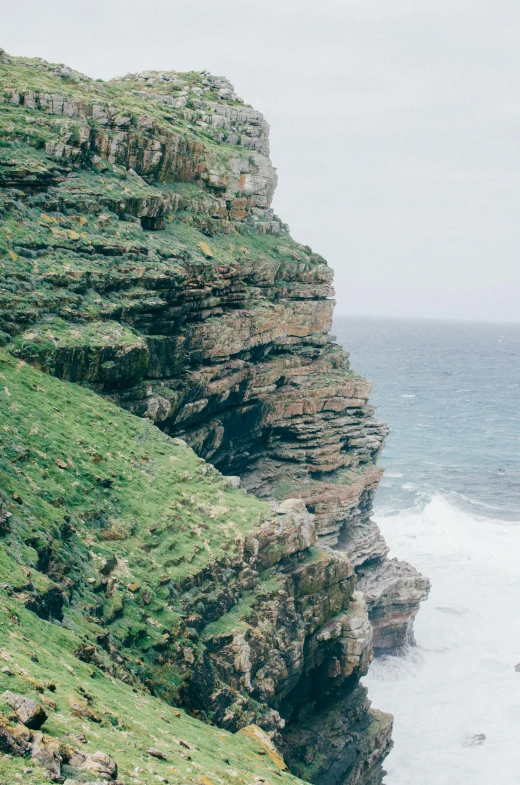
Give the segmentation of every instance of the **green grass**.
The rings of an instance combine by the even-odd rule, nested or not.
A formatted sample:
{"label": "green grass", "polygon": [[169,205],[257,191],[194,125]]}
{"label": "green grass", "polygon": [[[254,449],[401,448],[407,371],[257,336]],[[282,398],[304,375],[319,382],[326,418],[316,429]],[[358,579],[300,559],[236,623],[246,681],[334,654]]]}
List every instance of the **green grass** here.
{"label": "green grass", "polygon": [[[249,783],[253,777],[296,779],[278,773],[255,741],[216,729],[170,706],[184,677],[177,654],[187,647],[202,653],[206,639],[246,627],[253,605],[275,599],[280,584],[271,569],[261,576],[254,590],[240,593],[233,608],[205,626],[197,643],[187,625],[196,624],[197,603],[216,600],[219,588],[203,577],[213,563],[231,564],[239,542],[270,516],[269,506],[229,486],[221,475],[182,443],[79,386],[57,380],[0,350],[0,502],[11,515],[8,533],[0,537],[0,663],[15,675],[0,672],[0,693],[5,689],[56,702],[44,731],[86,751],[104,750],[118,761],[123,780],[152,784],[161,775],[173,783]],[[50,622],[30,610],[35,598],[45,597],[59,582],[65,595],[62,622]],[[0,761],[0,775],[14,778],[29,762],[13,758]],[[83,701],[100,722],[71,714],[70,699]],[[117,667],[97,641],[106,633],[121,662]],[[169,754],[167,763],[150,757],[145,750],[155,745]],[[31,776],[35,785],[47,779],[36,765]],[[193,746],[187,761],[179,738]],[[228,583],[233,587],[233,569],[228,569]],[[8,707],[0,702],[0,712],[9,713]],[[77,741],[78,734],[86,738],[85,745]]]}
{"label": "green grass", "polygon": [[[157,784],[157,777],[163,777],[174,785],[249,785],[255,777],[264,778],[267,783],[284,782],[297,784],[302,781],[280,770],[272,763],[259,743],[239,733],[234,735],[207,725],[154,697],[108,676],[95,667],[78,661],[73,653],[81,641],[73,631],[47,624],[19,606],[0,589],[0,665],[11,670],[12,677],[0,671],[0,694],[6,689],[24,694],[41,702],[42,698],[54,702],[55,708],[46,707],[50,716],[43,729],[45,733],[85,752],[104,751],[117,761],[120,779],[128,783]],[[28,766],[33,769],[29,780],[25,774],[23,780],[38,785],[49,782],[43,769],[26,758],[0,758],[0,781],[11,782]],[[101,721],[95,722],[73,715],[69,698],[86,705]],[[145,751],[151,747],[159,748],[169,756],[167,762],[152,757]],[[9,713],[9,707],[0,700],[0,712]],[[179,740],[189,743],[190,750],[180,744]],[[48,689],[51,682],[55,689]]]}
{"label": "green grass", "polygon": [[[248,628],[248,619],[256,603],[274,602],[280,585],[270,569],[260,576],[254,591],[240,593],[233,608],[205,626],[195,646],[187,626],[201,599],[210,604],[219,587],[205,589],[204,572],[215,562],[230,563],[238,543],[271,515],[269,506],[229,486],[221,475],[183,444],[82,387],[57,380],[0,350],[0,502],[11,515],[8,533],[0,537],[0,663],[14,675],[0,671],[0,693],[7,689],[52,702],[44,732],[86,751],[104,750],[118,761],[122,780],[150,784],[162,776],[172,783],[249,784],[253,778],[298,780],[278,771],[256,742],[240,734],[232,736],[170,706],[184,677],[175,655],[188,647],[196,654],[209,638]],[[42,597],[59,582],[65,591],[62,623],[50,623],[29,610],[35,597]],[[33,766],[31,783],[38,785],[48,780],[38,766],[25,759],[1,759],[0,775],[13,778],[28,765]],[[97,642],[100,635],[107,634],[123,665],[117,668]],[[70,699],[83,702],[99,721],[71,714]],[[167,763],[153,758],[145,751],[154,745],[169,755]],[[178,739],[184,739],[192,746],[188,761]],[[87,647],[95,654],[89,659],[79,654]],[[0,700],[0,712],[10,713]],[[233,586],[233,569],[227,576]]]}
{"label": "green grass", "polygon": [[[207,465],[190,450],[158,431],[154,426],[133,416],[84,389],[71,386],[40,374],[29,366],[0,353],[0,380],[3,388],[0,394],[1,427],[2,485],[7,497],[17,492],[24,496],[24,504],[13,506],[16,520],[21,510],[54,523],[69,514],[73,526],[99,518],[99,542],[94,545],[102,559],[118,547],[102,541],[101,535],[116,529],[143,532],[156,525],[173,532],[184,557],[182,565],[174,569],[175,580],[197,571],[202,564],[231,546],[233,533],[251,531],[259,516],[265,515],[266,506],[254,498],[229,488],[216,470]],[[205,525],[209,544],[203,548],[194,542],[185,527]],[[157,552],[154,548],[153,557],[145,556],[148,570],[157,561]],[[57,505],[50,503],[61,496],[67,500]],[[68,464],[65,469],[56,466],[56,459]],[[215,509],[211,519],[206,512],[210,507]]]}
{"label": "green grass", "polygon": [[[158,654],[165,635],[174,656],[185,645],[194,645],[184,637],[189,609],[205,598],[205,581],[195,581],[190,597],[182,597],[186,580],[202,574],[211,564],[229,561],[237,552],[235,542],[253,532],[258,523],[269,517],[269,507],[243,491],[230,488],[220,474],[177,440],[170,439],[151,424],[124,411],[86,389],[54,379],[0,351],[0,466],[1,500],[12,515],[10,534],[0,542],[0,577],[23,603],[47,590],[57,581],[68,587],[65,623],[92,644],[108,624],[115,643],[126,650],[126,667],[137,679],[146,680],[148,672],[153,672],[157,690],[173,695],[181,677],[170,663],[161,668]],[[109,592],[99,570],[116,558]]]}
{"label": "green grass", "polygon": [[142,347],[146,345],[142,336],[138,335],[131,329],[117,322],[106,321],[71,324],[58,317],[49,317],[37,327],[16,339],[12,347],[14,351],[22,351],[29,347],[43,352],[48,349],[67,348],[75,348],[85,346],[91,346],[97,348],[103,348],[113,346],[123,346],[127,348]]}

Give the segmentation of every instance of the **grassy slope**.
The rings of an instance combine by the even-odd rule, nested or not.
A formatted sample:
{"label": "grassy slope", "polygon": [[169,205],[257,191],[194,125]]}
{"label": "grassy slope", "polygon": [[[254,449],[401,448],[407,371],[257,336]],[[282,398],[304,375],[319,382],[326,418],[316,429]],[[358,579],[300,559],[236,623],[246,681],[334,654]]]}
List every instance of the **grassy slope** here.
{"label": "grassy slope", "polygon": [[[89,752],[99,748],[116,757],[124,777],[136,782],[155,782],[155,772],[173,782],[200,782],[201,774],[216,782],[249,782],[254,775],[271,777],[275,768],[252,741],[217,730],[174,709],[137,686],[125,684],[92,664],[81,663],[73,654],[81,644],[93,640],[100,623],[87,615],[102,565],[115,555],[117,586],[110,600],[123,603],[119,618],[110,625],[114,636],[133,625],[140,627],[135,662],[145,666],[147,649],[163,635],[174,631],[181,615],[167,598],[168,587],[199,571],[214,557],[234,550],[236,537],[245,535],[270,512],[266,505],[226,485],[225,480],[184,445],[83,388],[54,379],[0,351],[0,480],[3,505],[11,512],[11,532],[0,541],[0,657],[16,676],[0,675],[0,692],[7,688],[37,697],[50,678],[56,685],[56,692],[42,691],[58,705],[44,729],[74,744],[74,735],[84,734]],[[43,591],[51,581],[38,570],[38,552],[43,552],[42,541],[49,543],[55,572],[69,577],[75,586],[62,625],[48,623],[22,607],[28,583]],[[84,700],[83,689],[93,698],[89,708],[101,718],[101,724],[70,715],[69,696]],[[0,760],[0,771],[4,776],[19,771],[27,762]],[[152,759],[143,749],[158,746],[171,756],[167,763]],[[189,752],[192,762],[179,756],[187,752],[174,741],[179,737],[200,749]],[[33,783],[47,780],[36,770]],[[64,523],[68,528],[68,538],[63,535]]]}
{"label": "grassy slope", "polygon": [[[1,467],[3,488],[7,495],[19,494],[24,503],[14,507],[14,522],[21,518],[41,521],[41,527],[49,532],[63,525],[66,517],[77,532],[85,522],[100,537],[86,544],[95,561],[101,562],[118,551],[118,531],[125,540],[125,553],[133,549],[131,543],[149,538],[150,553],[141,552],[133,572],[127,575],[128,581],[140,580],[146,572],[147,581],[159,580],[166,565],[175,584],[197,571],[213,557],[233,548],[234,537],[250,532],[266,514],[267,506],[241,491],[232,490],[223,477],[178,440],[172,440],[146,421],[140,420],[85,389],[66,384],[42,374],[2,352],[0,356]],[[178,565],[165,564],[166,553],[172,554],[170,538],[175,540],[175,556],[183,558]],[[30,550],[21,555],[29,566],[35,559]],[[194,538],[192,532],[199,527],[201,538]]]}
{"label": "grassy slope", "polygon": [[[93,666],[79,662],[72,654],[80,641],[75,632],[46,623],[7,597],[4,591],[0,589],[0,664],[10,669],[14,676],[8,676],[0,671],[0,694],[6,689],[22,693],[41,701],[42,697],[54,701],[56,705],[44,727],[46,733],[82,750],[91,752],[101,750],[111,755],[118,763],[120,780],[129,783],[156,784],[159,776],[176,785],[195,783],[199,785],[244,785],[261,776],[267,783],[286,782],[295,784],[301,781],[278,769],[259,744],[240,733],[233,735],[203,723],[151,696],[106,675]],[[24,759],[0,757],[0,781],[14,782],[14,776],[28,766],[34,768],[29,778],[24,775],[24,781],[36,785],[50,782],[44,770]],[[87,703],[84,693],[88,693],[88,706],[101,722],[78,717],[71,712],[70,699]],[[146,750],[152,746],[168,754],[168,760],[164,761],[151,757]],[[9,707],[0,700],[0,711],[9,712]],[[56,686],[55,692],[47,689],[50,679]],[[187,742],[191,750],[180,744],[181,740]],[[36,653],[38,661],[32,660]]]}
{"label": "grassy slope", "polygon": [[[66,612],[67,623],[91,644],[108,623],[118,646],[124,645],[133,655],[126,665],[136,674],[154,668],[156,649],[166,635],[177,637],[176,649],[195,645],[185,636],[185,606],[180,587],[216,559],[236,553],[235,539],[244,537],[269,516],[270,509],[255,498],[230,488],[220,474],[183,444],[164,435],[151,424],[133,416],[88,391],[46,376],[3,352],[0,356],[0,472],[3,500],[13,515],[5,553],[0,558],[0,577],[24,600],[31,582],[40,593],[53,583],[44,573],[71,584],[71,603]],[[178,673],[153,674],[157,690],[169,692],[178,686]],[[118,562],[111,572],[108,592],[100,570],[115,557]]]}

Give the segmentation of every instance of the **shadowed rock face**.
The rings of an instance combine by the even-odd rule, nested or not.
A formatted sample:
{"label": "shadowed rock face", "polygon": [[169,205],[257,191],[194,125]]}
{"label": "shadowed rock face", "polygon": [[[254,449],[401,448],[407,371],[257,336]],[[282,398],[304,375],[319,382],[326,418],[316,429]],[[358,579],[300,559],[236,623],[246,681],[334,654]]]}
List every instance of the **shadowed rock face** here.
{"label": "shadowed rock face", "polygon": [[[252,554],[233,566],[238,589],[194,624],[207,629],[203,656],[182,666],[191,672],[180,693],[184,705],[235,731],[254,720],[274,734],[292,771],[314,782],[375,785],[381,781],[381,763],[390,746],[391,719],[371,709],[359,680],[368,667],[373,651],[400,650],[411,638],[411,623],[430,586],[409,564],[387,559],[388,548],[369,514],[382,470],[376,465],[388,430],[369,403],[370,383],[350,369],[347,355],[330,334],[333,307],[332,272],[322,257],[296,242],[270,208],[277,177],[269,158],[268,127],[261,114],[241,102],[226,79],[210,75],[146,72],[111,82],[110,89],[73,72],[67,90],[49,64],[30,65],[5,80],[2,105],[15,119],[2,129],[8,144],[0,157],[1,215],[16,220],[5,248],[5,273],[0,291],[8,308],[0,309],[0,335],[11,353],[62,379],[87,385],[138,416],[148,418],[169,435],[179,436],[225,474],[240,475],[245,490],[273,503],[278,522],[258,531]],[[260,569],[277,565],[278,596],[256,594],[246,623],[238,631],[210,626],[229,612],[242,594],[256,590]],[[209,604],[228,565],[216,565],[206,577]],[[39,613],[45,618],[60,617],[46,606]],[[251,700],[263,707],[258,715],[251,714]],[[3,56],[5,66],[21,63]]]}

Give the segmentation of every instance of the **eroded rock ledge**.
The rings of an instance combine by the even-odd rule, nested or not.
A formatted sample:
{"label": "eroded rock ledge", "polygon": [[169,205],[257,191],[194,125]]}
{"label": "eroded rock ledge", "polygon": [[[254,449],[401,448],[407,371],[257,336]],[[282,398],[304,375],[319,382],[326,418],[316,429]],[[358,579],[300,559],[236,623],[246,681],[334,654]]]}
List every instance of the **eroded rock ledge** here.
{"label": "eroded rock ledge", "polygon": [[[410,640],[412,620],[429,589],[428,581],[409,565],[387,557],[388,549],[369,513],[382,471],[377,465],[387,431],[368,402],[371,384],[350,369],[347,355],[330,334],[332,315],[332,272],[322,257],[296,242],[270,208],[277,178],[269,157],[268,126],[260,113],[243,104],[226,80],[211,75],[144,72],[105,85],[39,61],[24,61],[2,55],[0,183],[3,187],[0,209],[8,227],[2,252],[5,269],[1,283],[0,336],[10,353],[61,379],[86,385],[186,443],[226,475],[240,475],[243,489],[275,504],[272,518],[242,549],[240,559],[212,563],[185,592],[193,594],[186,625],[205,641],[197,652],[188,646],[176,665],[187,675],[177,697],[186,708],[232,731],[255,722],[273,734],[293,772],[314,782],[371,785],[381,782],[381,763],[390,746],[391,719],[371,709],[360,680],[373,653],[400,649]],[[263,571],[274,570],[264,584]]]}

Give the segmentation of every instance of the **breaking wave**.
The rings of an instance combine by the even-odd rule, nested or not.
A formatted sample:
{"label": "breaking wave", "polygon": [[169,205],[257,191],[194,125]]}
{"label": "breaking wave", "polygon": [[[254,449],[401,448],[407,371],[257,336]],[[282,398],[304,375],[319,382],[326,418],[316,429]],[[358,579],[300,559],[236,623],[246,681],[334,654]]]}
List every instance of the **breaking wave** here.
{"label": "breaking wave", "polygon": [[492,517],[492,510],[476,505],[479,515],[472,513],[470,499],[458,499],[452,494],[434,494],[425,505],[400,512],[380,508],[374,516],[391,548],[391,555],[408,560],[431,579],[432,587],[429,600],[423,604],[415,622],[416,646],[404,657],[385,657],[373,663],[365,682],[374,705],[395,715],[394,748],[386,763],[388,785],[507,785],[520,783],[518,744],[520,729],[520,672],[514,670],[520,660],[520,521],[506,521]]}

